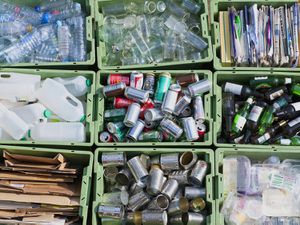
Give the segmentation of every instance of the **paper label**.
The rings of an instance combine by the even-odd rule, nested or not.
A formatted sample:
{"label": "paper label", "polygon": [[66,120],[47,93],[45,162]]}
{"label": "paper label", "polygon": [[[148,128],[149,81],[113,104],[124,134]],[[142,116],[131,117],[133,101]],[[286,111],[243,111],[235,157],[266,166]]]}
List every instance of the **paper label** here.
{"label": "paper label", "polygon": [[292,79],[290,78],[285,78],[285,84],[291,84],[292,83]]}
{"label": "paper label", "polygon": [[264,76],[266,77],[255,77],[254,80],[264,80],[268,79],[268,76]]}
{"label": "paper label", "polygon": [[281,145],[290,145],[291,144],[291,140],[289,139],[281,139],[280,142]]}
{"label": "paper label", "polygon": [[296,177],[292,176],[285,175],[279,174],[277,174],[273,173],[272,175],[271,173],[270,183],[270,187],[273,188],[283,189],[291,192],[293,191],[296,184]]}
{"label": "paper label", "polygon": [[295,111],[300,111],[300,102],[298,102],[290,104],[294,107]]}
{"label": "paper label", "polygon": [[225,85],[224,91],[226,92],[230,92],[236,95],[241,95],[242,87],[244,86],[240,85],[227,82]]}
{"label": "paper label", "polygon": [[251,111],[249,115],[248,119],[254,122],[257,122],[263,110],[263,108],[259,106],[254,106]]}
{"label": "paper label", "polygon": [[241,131],[242,131],[247,121],[246,118],[245,118],[241,116],[240,115],[236,123],[236,127]]}
{"label": "paper label", "polygon": [[272,100],[276,99],[276,98],[281,96],[284,92],[282,89],[280,90],[279,90],[275,92],[270,95],[270,100]]}
{"label": "paper label", "polygon": [[297,118],[293,120],[288,123],[289,126],[292,127],[299,123],[300,121],[300,117],[297,117]]}
{"label": "paper label", "polygon": [[265,135],[262,136],[258,138],[258,143],[260,143],[260,144],[265,142],[265,140],[266,142]]}

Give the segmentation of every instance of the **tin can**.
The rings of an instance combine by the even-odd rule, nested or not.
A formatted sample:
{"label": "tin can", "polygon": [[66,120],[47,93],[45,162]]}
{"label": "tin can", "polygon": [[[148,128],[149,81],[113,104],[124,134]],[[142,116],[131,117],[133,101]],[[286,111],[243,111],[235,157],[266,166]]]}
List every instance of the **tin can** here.
{"label": "tin can", "polygon": [[128,86],[130,85],[130,79],[129,75],[119,74],[110,74],[107,79],[107,84],[115,84],[123,82],[124,83]]}
{"label": "tin can", "polygon": [[124,122],[125,126],[130,127],[136,126],[135,125],[138,120],[140,112],[141,107],[140,106],[138,103],[132,103],[129,107],[127,111],[126,115],[123,122]]}
{"label": "tin can", "polygon": [[193,103],[194,109],[194,119],[198,122],[202,122],[202,124],[205,120],[205,113],[204,109],[202,96],[196,96],[194,100],[194,105]]}
{"label": "tin can", "polygon": [[114,97],[123,95],[126,87],[126,84],[121,82],[121,83],[114,84],[108,85],[103,87],[103,94],[105,98],[110,97]]}
{"label": "tin can", "polygon": [[143,88],[143,73],[136,71],[132,71],[132,73],[130,75],[130,86],[140,90]]}
{"label": "tin can", "polygon": [[183,131],[176,123],[171,120],[167,118],[165,118],[161,121],[160,126],[163,131],[165,131],[170,134],[176,139],[177,139],[182,135]]}
{"label": "tin can", "polygon": [[159,124],[159,122],[157,121],[149,121],[145,120],[145,128],[150,129],[152,129],[156,128]]}
{"label": "tin can", "polygon": [[204,139],[204,138],[206,131],[206,125],[202,123],[198,122],[196,122],[196,126],[198,131],[199,139],[199,141],[203,141]]}
{"label": "tin can", "polygon": [[198,74],[194,73],[190,73],[188,74],[177,76],[175,78],[176,82],[181,86],[183,87],[187,87],[189,85],[193,83],[195,83],[199,81],[199,77]]}
{"label": "tin can", "polygon": [[148,142],[162,142],[163,138],[161,133],[158,131],[148,131],[150,132],[145,132],[140,135],[138,139],[139,141]]}
{"label": "tin can", "polygon": [[132,100],[122,97],[115,97],[114,99],[113,106],[114,104],[114,108],[118,109],[123,108],[128,108],[133,102]]}
{"label": "tin can", "polygon": [[161,109],[163,113],[167,114],[172,114],[174,111],[176,104],[179,92],[181,91],[181,87],[177,84],[173,84],[169,87],[171,88],[166,92],[163,103],[162,104]]}
{"label": "tin can", "polygon": [[155,75],[152,73],[147,73],[145,79],[143,87],[143,90],[148,91],[150,95],[151,96],[155,95],[154,94],[155,78]]}
{"label": "tin can", "polygon": [[103,152],[101,158],[102,166],[105,167],[114,166],[118,167],[119,166],[124,166],[126,164],[127,158],[125,153],[123,152]]}
{"label": "tin can", "polygon": [[147,102],[141,107],[140,118],[143,119],[144,119],[144,114],[147,109],[151,109],[155,108],[155,105],[153,101],[149,98]]}
{"label": "tin can", "polygon": [[114,134],[112,134],[112,137],[115,142],[124,142],[126,134],[126,132],[125,134],[126,130],[122,130],[121,132],[117,132]]}
{"label": "tin can", "polygon": [[152,122],[153,121],[159,121],[163,119],[164,117],[164,115],[161,110],[157,108],[152,108],[154,109],[147,109],[144,114],[145,120]]}
{"label": "tin can", "polygon": [[99,136],[99,138],[100,142],[105,143],[113,142],[113,138],[111,134],[109,132],[105,131],[103,132],[101,132]]}
{"label": "tin can", "polygon": [[116,206],[108,205],[99,205],[98,209],[98,213],[97,211],[99,217],[104,217],[118,219],[122,219],[124,216],[125,211],[124,206],[120,205]]}
{"label": "tin can", "polygon": [[113,123],[114,122],[109,122],[107,125],[107,130],[112,134],[114,134],[120,132],[126,128],[123,122],[119,122]]}
{"label": "tin can", "polygon": [[137,102],[144,103],[146,103],[148,101],[149,97],[149,92],[142,90],[137,89],[132,87],[127,87],[125,90],[124,94],[127,98]]}
{"label": "tin can", "polygon": [[202,160],[198,160],[196,164],[192,170],[190,176],[190,182],[196,186],[201,186],[203,182],[207,172],[208,166],[206,162]]}
{"label": "tin can", "polygon": [[184,129],[185,134],[187,139],[187,141],[194,141],[199,139],[199,136],[195,121],[193,117],[189,117],[185,118],[182,118],[182,122]]}
{"label": "tin can", "polygon": [[124,118],[126,114],[126,109],[122,108],[123,109],[119,109],[105,110],[104,113],[104,120],[107,122],[116,122],[123,121]]}
{"label": "tin can", "polygon": [[164,98],[164,96],[167,91],[168,90],[171,83],[171,74],[166,72],[162,72],[164,73],[161,73],[157,82],[156,91],[155,90],[154,101],[156,103],[162,103]]}
{"label": "tin can", "polygon": [[192,109],[188,106],[186,106],[183,110],[179,116],[180,117],[190,117],[192,114]]}
{"label": "tin can", "polygon": [[188,90],[191,97],[193,97],[199,95],[200,95],[209,91],[210,91],[211,87],[211,82],[207,79],[203,79],[201,80],[196,83],[191,84],[188,86]]}
{"label": "tin can", "polygon": [[183,111],[191,102],[191,98],[189,96],[185,95],[180,98],[179,99],[176,104],[175,107],[174,111],[173,112],[174,115],[179,116]]}
{"label": "tin can", "polygon": [[139,139],[138,138],[142,132],[144,128],[145,124],[144,121],[143,121],[139,119],[136,123],[134,127],[131,128],[128,132],[126,136],[129,141],[135,142]]}

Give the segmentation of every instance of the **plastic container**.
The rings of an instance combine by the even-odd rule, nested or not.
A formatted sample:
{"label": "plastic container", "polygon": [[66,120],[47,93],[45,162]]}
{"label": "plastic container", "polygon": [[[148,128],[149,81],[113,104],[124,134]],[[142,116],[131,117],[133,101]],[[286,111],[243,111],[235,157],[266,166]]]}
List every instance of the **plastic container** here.
{"label": "plastic container", "polygon": [[271,150],[269,149],[252,149],[246,148],[248,149],[228,148],[220,148],[216,150],[215,155],[215,168],[216,174],[215,181],[215,191],[216,195],[215,199],[216,205],[216,220],[215,224],[221,225],[225,225],[224,215],[220,213],[223,201],[224,201],[223,188],[223,176],[222,171],[223,159],[228,156],[242,155],[251,158],[249,159],[259,160],[263,161],[271,156],[279,156],[280,160],[287,159],[299,159],[300,151],[295,149],[292,151],[284,149],[280,147]]}
{"label": "plastic container", "polygon": [[[94,1],[92,0],[74,0],[74,2],[77,2],[81,4],[82,9],[85,13],[86,35],[87,60],[86,61],[78,62],[50,62],[28,63],[6,64],[5,63],[5,67],[51,67],[74,66],[82,66],[93,65],[95,62],[96,55],[95,50],[95,42],[93,26],[94,10]],[[44,1],[40,0],[12,0],[10,2],[22,5],[26,5],[29,6],[34,7]],[[4,66],[4,64],[0,64],[0,66]]]}
{"label": "plastic container", "polygon": [[93,111],[93,106],[94,102],[93,101],[95,89],[95,73],[91,71],[83,71],[61,70],[51,70],[29,69],[1,69],[0,73],[5,76],[5,72],[12,72],[26,74],[40,75],[42,79],[57,77],[68,78],[77,76],[81,75],[87,78],[91,81],[91,86],[89,87],[86,99],[87,103],[86,106],[85,131],[86,133],[85,142],[70,142],[68,141],[62,142],[52,141],[54,142],[46,141],[28,141],[4,140],[0,140],[0,144],[11,145],[29,145],[60,146],[83,146],[88,147],[93,145],[94,141],[94,134]]}
{"label": "plastic container", "polygon": [[182,61],[168,62],[148,64],[136,65],[117,66],[113,66],[107,65],[103,63],[103,59],[106,55],[105,43],[100,39],[100,32],[103,26],[103,21],[104,19],[102,11],[102,6],[110,2],[119,2],[116,0],[110,0],[106,1],[98,0],[95,3],[95,7],[96,29],[96,41],[97,49],[98,67],[103,70],[129,69],[134,68],[138,69],[139,68],[143,69],[144,68],[153,68],[180,65],[198,64],[201,63],[211,62],[213,58],[212,52],[212,48],[210,32],[208,28],[208,18],[209,6],[206,0],[197,0],[202,6],[200,12],[201,16],[199,19],[201,24],[202,36],[204,40],[208,43],[208,48],[204,52],[203,57],[199,60],[194,60]]}
{"label": "plastic container", "polygon": [[[208,132],[204,135],[204,142],[142,142],[135,142],[121,143],[117,142],[105,143],[99,142],[99,135],[104,129],[104,117],[105,103],[105,99],[102,93],[103,85],[106,81],[109,74],[129,74],[133,71],[125,71],[98,71],[97,76],[97,83],[96,90],[97,96],[96,105],[97,113],[96,111],[95,134],[95,142],[97,146],[137,146],[135,147],[144,146],[170,146],[174,147],[201,146],[210,146],[212,143],[212,108],[212,91],[206,94],[203,99],[204,103],[205,115],[207,119],[207,128]],[[185,70],[167,70],[172,76],[181,75],[187,73],[197,73],[199,76],[199,80],[206,78],[212,82],[212,74],[210,71],[202,70],[189,70],[191,71]],[[159,71],[161,70],[153,71],[143,70],[138,72],[146,73],[149,72],[155,74],[157,79],[159,74],[167,71]]]}
{"label": "plastic container", "polygon": [[246,71],[220,71],[214,73],[214,89],[213,87],[215,97],[214,116],[214,127],[213,142],[215,146],[220,147],[228,147],[249,148],[270,149],[279,147],[285,149],[295,149],[295,146],[271,145],[262,145],[244,144],[218,143],[218,137],[220,137],[222,126],[222,90],[221,85],[226,81],[235,82],[239,84],[249,84],[249,81],[251,78],[264,76],[275,77],[285,77],[289,78],[289,77],[293,78],[296,82],[300,82],[300,74],[298,73],[272,72],[274,71],[264,72],[260,71],[255,73]]}
{"label": "plastic container", "polygon": [[91,152],[85,151],[64,150],[58,149],[52,150],[54,149],[43,148],[27,147],[5,146],[1,145],[0,148],[0,161],[3,161],[2,155],[4,149],[11,153],[16,154],[29,155],[45,157],[52,157],[59,153],[63,154],[67,159],[76,164],[83,166],[83,174],[81,188],[79,215],[82,220],[82,225],[87,225],[88,211],[90,192],[91,186],[91,182],[93,163],[93,155]]}
{"label": "plastic container", "polygon": [[234,6],[237,10],[244,9],[245,4],[249,5],[256,4],[259,6],[265,5],[271,5],[274,7],[284,6],[286,4],[290,6],[298,1],[294,0],[283,0],[285,1],[277,0],[268,0],[267,2],[264,0],[256,0],[252,1],[246,0],[211,0],[211,10],[212,32],[213,53],[214,57],[213,62],[215,70],[231,70],[262,71],[300,71],[300,67],[295,68],[285,67],[248,67],[242,66],[244,67],[228,66],[222,66],[221,61],[220,33],[219,30],[219,11],[227,11],[228,7]]}
{"label": "plastic container", "polygon": [[[136,150],[127,148],[99,148],[95,150],[94,171],[94,199],[93,206],[92,225],[96,225],[101,223],[101,222],[97,214],[97,209],[103,193],[104,193],[104,188],[103,167],[101,163],[101,152],[117,151],[118,152],[126,152],[127,155],[131,156],[135,156],[139,154],[144,153],[149,155],[153,155],[170,152],[174,152],[174,148],[157,148],[159,149],[146,148],[141,151]],[[214,161],[214,152],[210,149],[203,149],[199,150],[193,149],[180,149],[179,151],[177,148],[175,152],[179,152],[192,151],[196,153],[201,159],[206,161],[209,165],[209,169],[206,178],[205,182],[206,186],[206,198],[207,206],[212,210],[209,210],[210,214],[207,218],[206,223],[202,224],[211,225],[215,225],[215,210],[213,196],[213,187]],[[120,225],[121,223],[113,220],[106,223],[102,222],[102,225],[114,224],[115,225]]]}

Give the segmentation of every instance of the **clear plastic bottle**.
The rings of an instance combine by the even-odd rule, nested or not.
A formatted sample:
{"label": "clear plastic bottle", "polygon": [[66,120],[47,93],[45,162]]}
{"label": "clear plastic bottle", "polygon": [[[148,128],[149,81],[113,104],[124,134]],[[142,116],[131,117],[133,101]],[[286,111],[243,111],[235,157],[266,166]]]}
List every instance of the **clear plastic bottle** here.
{"label": "clear plastic bottle", "polygon": [[88,91],[88,90],[91,85],[91,80],[90,80],[83,76],[75,76],[77,77],[65,78],[58,77],[56,78],[52,78],[56,81],[64,85],[69,92],[76,97],[79,97],[85,95]]}
{"label": "clear plastic bottle", "polygon": [[1,128],[11,136],[15,139],[18,140],[22,139],[26,134],[29,129],[29,126],[18,116],[13,112],[8,110],[4,105],[0,103],[0,128]]}
{"label": "clear plastic bottle", "polygon": [[59,56],[61,57],[62,61],[69,61],[70,47],[70,40],[71,36],[69,26],[65,24],[62,24],[59,20],[57,23],[58,26],[57,31],[58,36],[58,40]]}
{"label": "clear plastic bottle", "polygon": [[5,36],[20,35],[29,32],[31,32],[33,28],[32,27],[30,24],[28,24],[18,21],[14,21],[12,22],[6,22],[0,23],[0,36]]}
{"label": "clear plastic bottle", "polygon": [[38,12],[42,12],[51,10],[62,6],[72,4],[73,2],[73,0],[52,0],[48,1],[45,1],[40,4],[35,6],[35,10]]}
{"label": "clear plastic bottle", "polygon": [[68,142],[66,141],[75,142],[84,142],[85,140],[85,129],[83,124],[78,122],[76,123],[60,122],[56,122],[54,123],[41,123],[37,124],[33,127],[31,129],[28,136],[32,138],[35,141],[50,141],[63,142],[61,141]]}
{"label": "clear plastic bottle", "polygon": [[67,121],[74,122],[80,121],[84,121],[85,118],[84,111],[82,104],[78,99],[68,92],[64,85],[52,79],[47,78],[43,83],[41,88],[37,92],[37,97],[40,102],[59,117]]}

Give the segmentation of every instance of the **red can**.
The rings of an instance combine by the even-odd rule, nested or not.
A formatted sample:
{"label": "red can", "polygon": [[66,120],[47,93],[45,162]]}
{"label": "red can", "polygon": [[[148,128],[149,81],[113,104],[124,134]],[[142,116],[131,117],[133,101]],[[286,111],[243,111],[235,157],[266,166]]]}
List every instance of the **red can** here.
{"label": "red can", "polygon": [[198,140],[202,142],[203,140],[204,142],[204,137],[206,132],[206,128],[205,124],[201,123],[196,123],[197,128],[198,132],[199,138]]}
{"label": "red can", "polygon": [[113,106],[114,104],[114,108],[118,109],[123,108],[128,108],[134,101],[131,100],[123,97],[115,97],[114,99]]}
{"label": "red can", "polygon": [[128,86],[130,85],[130,79],[129,75],[119,74],[110,74],[107,79],[107,84],[115,84],[123,82],[124,83]]}
{"label": "red can", "polygon": [[143,73],[137,72],[138,71],[133,71],[130,76],[130,86],[140,90],[143,88]]}
{"label": "red can", "polygon": [[141,107],[140,116],[141,119],[144,119],[144,112],[148,109],[155,108],[155,105],[153,101],[149,98],[145,104]]}

